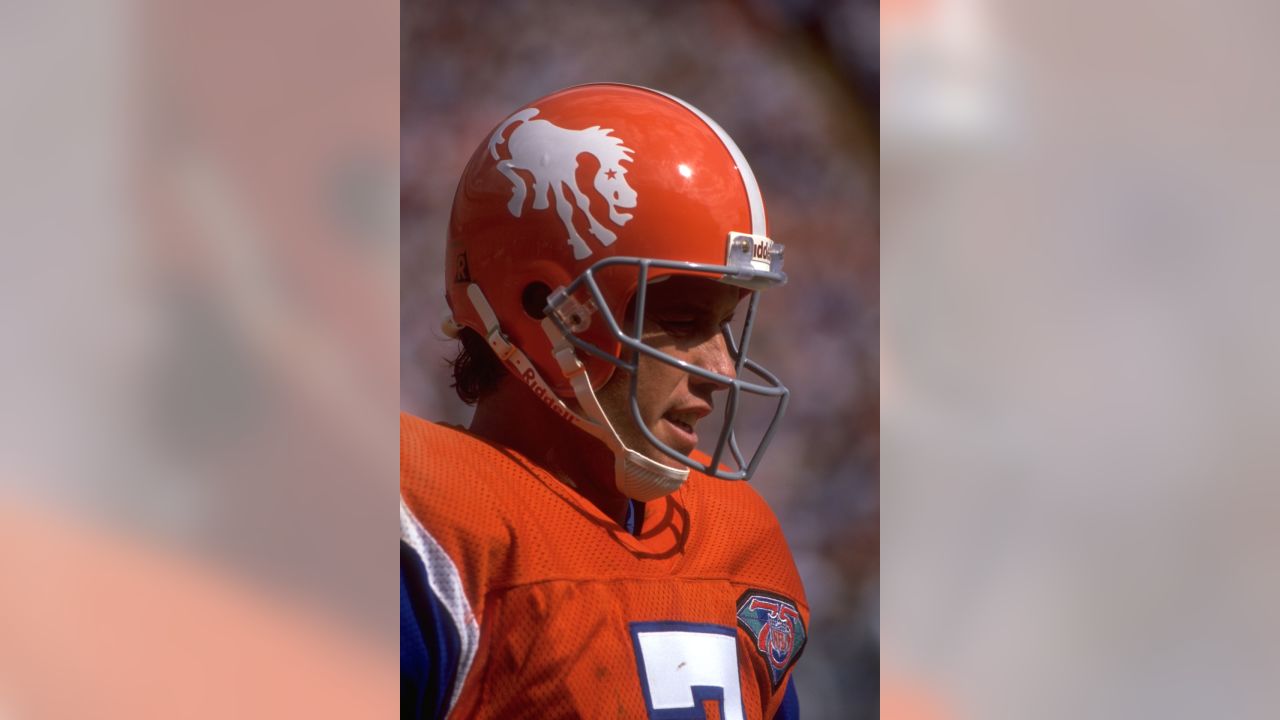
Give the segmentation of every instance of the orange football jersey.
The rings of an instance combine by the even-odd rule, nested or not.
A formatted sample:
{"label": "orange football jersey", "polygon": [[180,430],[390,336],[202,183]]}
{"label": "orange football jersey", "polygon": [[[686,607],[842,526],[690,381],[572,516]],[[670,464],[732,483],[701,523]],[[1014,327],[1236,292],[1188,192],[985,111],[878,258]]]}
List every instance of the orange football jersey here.
{"label": "orange football jersey", "polygon": [[694,472],[680,491],[645,505],[642,524],[633,536],[581,496],[520,455],[456,429],[401,415],[401,541],[421,560],[431,595],[457,629],[457,670],[443,692],[451,718],[610,718],[685,717],[766,720],[779,708],[791,669],[807,640],[809,610],[793,560],[773,513],[748,483],[716,480]]}

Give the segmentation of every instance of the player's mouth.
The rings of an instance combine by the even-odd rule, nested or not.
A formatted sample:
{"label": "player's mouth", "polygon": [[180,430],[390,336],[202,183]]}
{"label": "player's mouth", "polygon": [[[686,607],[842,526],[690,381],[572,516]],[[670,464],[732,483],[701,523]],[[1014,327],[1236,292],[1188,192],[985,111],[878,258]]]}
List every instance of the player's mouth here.
{"label": "player's mouth", "polygon": [[700,418],[707,414],[706,410],[696,409],[698,410],[670,411],[662,416],[669,429],[668,435],[673,439],[668,444],[678,451],[687,455],[696,448],[698,438],[695,427]]}

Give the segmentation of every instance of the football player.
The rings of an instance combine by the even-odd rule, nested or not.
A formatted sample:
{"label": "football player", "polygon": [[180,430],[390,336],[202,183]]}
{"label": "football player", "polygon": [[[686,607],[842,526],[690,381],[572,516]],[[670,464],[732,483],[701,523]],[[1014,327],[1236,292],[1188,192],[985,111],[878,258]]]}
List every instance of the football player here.
{"label": "football player", "polygon": [[[747,355],[760,294],[784,283],[782,246],[769,238],[759,186],[739,148],[719,126],[690,104],[655,90],[617,84],[571,87],[535,101],[499,123],[471,157],[455,194],[444,262],[450,313],[444,328],[461,343],[454,365],[455,391],[476,410],[467,430],[401,415],[401,703],[404,716],[483,718],[792,718],[798,711],[791,671],[806,642],[810,611],[791,555],[772,512],[748,483],[787,403],[788,389]],[[739,408],[748,395],[769,406],[757,447],[743,447],[735,428]],[[702,420],[718,410],[715,433]]]}

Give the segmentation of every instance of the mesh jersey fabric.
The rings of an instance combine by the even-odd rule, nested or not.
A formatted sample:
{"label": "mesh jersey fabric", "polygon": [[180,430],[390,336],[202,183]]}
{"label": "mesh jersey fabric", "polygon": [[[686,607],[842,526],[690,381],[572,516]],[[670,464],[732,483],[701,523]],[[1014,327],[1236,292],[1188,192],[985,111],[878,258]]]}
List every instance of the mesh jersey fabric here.
{"label": "mesh jersey fabric", "polygon": [[[457,596],[449,604],[460,627],[474,632],[456,673],[451,718],[644,718],[662,708],[668,684],[686,682],[685,694],[710,717],[730,717],[740,703],[742,718],[761,720],[773,717],[783,699],[792,665],[802,649],[810,613],[793,559],[771,510],[747,483],[716,480],[697,473],[675,494],[646,504],[640,531],[633,536],[572,490],[517,453],[483,441],[460,430],[401,414],[402,539],[408,525],[423,538],[410,544],[421,552],[433,590]],[[782,599],[797,608],[801,627],[785,666],[771,665],[764,643],[739,621],[740,605],[748,595]],[[642,641],[649,630],[670,638],[695,640],[686,662],[666,669],[654,665]],[[727,657],[736,664],[737,678],[716,678],[698,665],[716,661],[705,649],[730,647]],[[728,647],[715,641],[731,636]],[[742,700],[731,697],[734,684]]]}

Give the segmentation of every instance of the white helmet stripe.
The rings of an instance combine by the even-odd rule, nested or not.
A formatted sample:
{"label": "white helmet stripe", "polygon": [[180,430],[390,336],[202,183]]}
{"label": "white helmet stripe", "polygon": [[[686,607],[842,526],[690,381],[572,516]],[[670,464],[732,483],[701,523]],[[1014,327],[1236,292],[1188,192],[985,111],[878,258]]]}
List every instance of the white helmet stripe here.
{"label": "white helmet stripe", "polygon": [[657,90],[652,90],[679,103],[702,119],[717,135],[732,157],[741,175],[748,197],[752,225],[751,234],[764,236],[768,236],[763,202],[758,184],[746,159],[734,141],[716,122],[692,105],[679,98]]}

